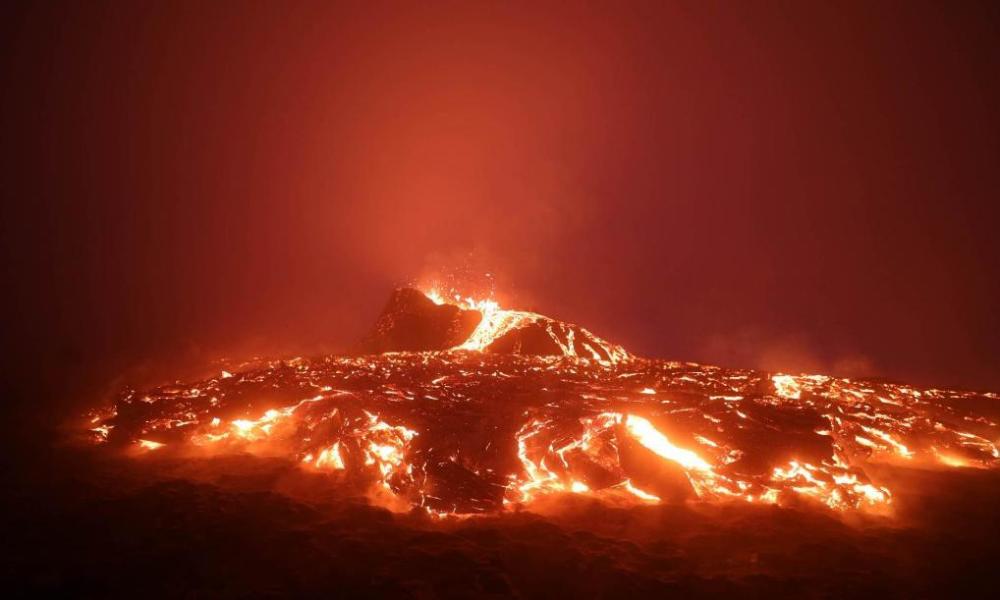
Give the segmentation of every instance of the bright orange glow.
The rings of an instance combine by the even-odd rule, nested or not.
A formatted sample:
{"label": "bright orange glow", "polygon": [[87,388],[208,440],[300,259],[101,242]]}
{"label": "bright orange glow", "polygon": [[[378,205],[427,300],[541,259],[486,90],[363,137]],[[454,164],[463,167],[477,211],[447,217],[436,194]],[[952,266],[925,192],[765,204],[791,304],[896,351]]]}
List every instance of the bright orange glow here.
{"label": "bright orange glow", "polygon": [[676,462],[688,470],[705,471],[711,471],[710,465],[693,452],[675,446],[647,420],[630,414],[625,420],[625,424],[629,432],[644,446],[663,458]]}
{"label": "bright orange glow", "polygon": [[783,398],[796,400],[801,398],[801,388],[795,378],[789,375],[774,375],[772,379],[777,394]]}
{"label": "bright orange glow", "polygon": [[[823,509],[885,513],[894,501],[891,490],[868,476],[866,466],[875,462],[902,463],[927,468],[995,468],[1000,466],[1000,424],[968,408],[984,395],[809,375],[773,375],[694,364],[630,358],[621,362],[576,359],[576,341],[563,330],[534,330],[559,340],[562,356],[507,355],[470,351],[462,346],[485,348],[511,319],[546,319],[540,315],[503,310],[495,303],[428,295],[442,302],[458,302],[483,312],[485,326],[454,350],[264,362],[189,385],[173,384],[145,392],[128,392],[116,405],[90,412],[81,426],[88,440],[112,449],[126,442],[132,450],[147,452],[164,448],[210,454],[241,453],[286,458],[302,468],[351,486],[396,510],[420,509],[437,518],[529,507],[542,496],[576,494],[622,502],[743,502],[761,504],[811,503]],[[799,439],[815,437],[772,462],[774,443],[785,444],[783,425],[792,416]]]}
{"label": "bright orange glow", "polygon": [[630,480],[626,480],[622,485],[623,489],[624,489],[638,498],[645,501],[655,502],[659,502],[662,498],[644,491],[634,486]]}
{"label": "bright orange glow", "polygon": [[340,450],[340,442],[336,442],[332,446],[322,449],[315,458],[311,453],[306,455],[301,462],[306,464],[310,464],[318,469],[341,470],[346,469]]}
{"label": "bright orange glow", "polygon": [[499,339],[510,332],[535,323],[544,323],[546,332],[551,339],[561,350],[563,355],[567,357],[592,359],[603,362],[604,360],[596,350],[595,345],[609,357],[608,362],[615,364],[629,359],[630,355],[621,347],[598,338],[585,329],[579,328],[589,341],[580,343],[585,352],[583,356],[578,353],[574,330],[560,332],[545,316],[532,312],[504,309],[493,299],[476,299],[455,294],[447,296],[435,289],[424,290],[425,295],[436,304],[451,304],[465,310],[479,311],[481,319],[476,328],[463,343],[455,346],[455,350],[483,351]]}

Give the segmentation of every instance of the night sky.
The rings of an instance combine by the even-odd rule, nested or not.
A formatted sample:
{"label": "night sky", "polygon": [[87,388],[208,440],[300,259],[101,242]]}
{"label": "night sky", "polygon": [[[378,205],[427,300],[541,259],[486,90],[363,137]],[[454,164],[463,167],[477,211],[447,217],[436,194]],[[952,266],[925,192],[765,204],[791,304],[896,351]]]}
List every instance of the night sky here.
{"label": "night sky", "polygon": [[474,288],[493,278],[501,302],[579,323],[639,354],[736,366],[874,376],[929,385],[1000,389],[999,241],[1000,137],[1000,11],[995,4],[920,2],[697,2],[633,4],[443,3],[417,8],[414,4],[273,2],[43,3],[14,9],[3,20],[3,231],[6,367],[14,378],[98,382],[228,355],[317,353],[344,349],[366,332],[395,285],[454,274]]}

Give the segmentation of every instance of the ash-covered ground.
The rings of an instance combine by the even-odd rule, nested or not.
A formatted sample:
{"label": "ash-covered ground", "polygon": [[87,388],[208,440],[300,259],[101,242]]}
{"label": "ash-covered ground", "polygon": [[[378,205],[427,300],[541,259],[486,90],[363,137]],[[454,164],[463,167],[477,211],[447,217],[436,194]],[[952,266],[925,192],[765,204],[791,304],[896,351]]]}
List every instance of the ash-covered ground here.
{"label": "ash-covered ground", "polygon": [[772,373],[636,358],[584,330],[528,313],[481,308],[481,315],[405,295],[392,300],[367,344],[380,353],[252,362],[220,370],[210,377],[144,389],[125,388],[109,402],[96,405],[50,441],[22,431],[6,495],[5,589],[25,595],[249,597],[266,596],[520,597],[649,595],[806,597],[958,595],[997,584],[993,559],[1000,548],[999,401],[996,394],[927,389],[883,382]]}

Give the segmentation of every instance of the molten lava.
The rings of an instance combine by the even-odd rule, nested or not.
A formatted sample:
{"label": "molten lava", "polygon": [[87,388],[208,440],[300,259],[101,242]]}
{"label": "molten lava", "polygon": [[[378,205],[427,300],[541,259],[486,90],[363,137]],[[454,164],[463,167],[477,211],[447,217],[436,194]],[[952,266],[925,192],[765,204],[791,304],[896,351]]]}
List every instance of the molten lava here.
{"label": "molten lava", "polygon": [[836,510],[888,512],[893,491],[868,476],[866,467],[875,463],[897,463],[943,469],[1000,467],[999,429],[995,419],[997,395],[932,389],[814,375],[774,374],[636,357],[584,329],[534,313],[501,309],[495,302],[415,294],[411,290],[393,300],[368,341],[379,353],[247,364],[207,380],[140,391],[127,389],[113,405],[92,412],[88,428],[93,441],[145,453],[189,455],[244,453],[282,457],[340,487],[391,495],[399,506],[414,507],[437,515],[485,513],[528,507],[543,494],[586,494],[616,502],[652,503],[681,501],[814,504]]}

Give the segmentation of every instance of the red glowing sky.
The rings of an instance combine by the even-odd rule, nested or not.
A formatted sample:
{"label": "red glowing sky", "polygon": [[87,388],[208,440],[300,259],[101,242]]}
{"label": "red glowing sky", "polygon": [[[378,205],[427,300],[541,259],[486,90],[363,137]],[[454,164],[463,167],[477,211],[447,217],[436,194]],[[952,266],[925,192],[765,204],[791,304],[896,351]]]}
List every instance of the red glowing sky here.
{"label": "red glowing sky", "polygon": [[998,17],[996,7],[929,3],[663,3],[544,7],[534,3],[447,3],[431,6],[318,3],[120,3],[17,9],[4,23],[5,143],[11,152],[3,229],[11,332],[25,361],[104,372],[192,353],[337,349],[357,339],[373,320],[393,285],[444,270],[495,273],[501,298],[584,325],[640,354],[764,368],[880,375],[936,385],[1000,387],[996,222],[1000,151]]}

